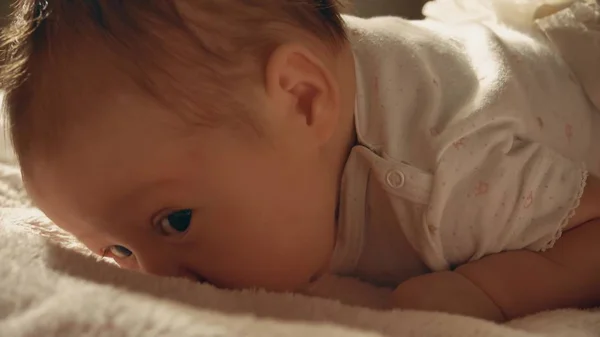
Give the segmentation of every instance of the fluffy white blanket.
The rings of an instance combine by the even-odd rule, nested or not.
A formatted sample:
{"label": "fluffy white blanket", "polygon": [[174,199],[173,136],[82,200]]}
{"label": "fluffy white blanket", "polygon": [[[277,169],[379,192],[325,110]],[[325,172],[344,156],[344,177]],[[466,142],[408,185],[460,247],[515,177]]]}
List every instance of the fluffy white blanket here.
{"label": "fluffy white blanket", "polygon": [[164,279],[129,272],[52,243],[33,231],[59,238],[63,235],[38,213],[29,209],[4,209],[0,218],[0,260],[0,336],[74,336],[82,337],[101,336],[175,336],[230,337],[263,336],[336,336],[359,337],[392,336],[456,336],[465,337],[500,336],[522,337],[545,336],[600,336],[600,312],[562,311],[541,314],[503,326],[467,318],[434,313],[393,311],[381,312],[357,307],[345,306],[335,301],[284,294],[224,291],[205,285],[194,284],[184,280]]}
{"label": "fluffy white blanket", "polygon": [[[0,248],[0,336],[88,337],[181,336],[217,337],[334,336],[358,337],[395,336],[434,336],[481,337],[485,336],[536,337],[543,336],[585,337],[600,336],[600,312],[571,310],[545,313],[503,325],[498,325],[469,318],[436,313],[392,311],[379,311],[341,304],[337,301],[306,297],[299,295],[244,291],[227,291],[183,280],[159,278],[126,271],[93,257],[34,208],[30,208],[21,188],[18,170],[15,166],[0,164],[0,207]],[[338,297],[349,303],[377,306],[385,299],[386,292],[344,279],[328,279],[317,289],[320,294]]]}

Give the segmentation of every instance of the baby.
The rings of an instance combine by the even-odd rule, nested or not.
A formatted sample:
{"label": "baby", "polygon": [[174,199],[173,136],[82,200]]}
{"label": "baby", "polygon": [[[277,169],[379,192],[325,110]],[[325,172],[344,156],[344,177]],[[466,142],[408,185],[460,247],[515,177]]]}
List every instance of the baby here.
{"label": "baby", "polygon": [[185,0],[119,1],[19,0],[11,24],[3,33],[1,88],[7,92],[6,109],[26,188],[41,211],[95,252],[114,259],[122,267],[165,276],[183,277],[229,288],[255,288],[301,292],[322,276],[336,273],[394,289],[393,302],[399,308],[443,311],[502,321],[548,309],[600,305],[600,151],[593,151],[600,140],[598,30],[599,5],[592,1],[579,1],[564,10],[541,18],[541,23],[525,32],[492,23],[455,24],[390,18],[364,19],[341,15],[334,0]]}

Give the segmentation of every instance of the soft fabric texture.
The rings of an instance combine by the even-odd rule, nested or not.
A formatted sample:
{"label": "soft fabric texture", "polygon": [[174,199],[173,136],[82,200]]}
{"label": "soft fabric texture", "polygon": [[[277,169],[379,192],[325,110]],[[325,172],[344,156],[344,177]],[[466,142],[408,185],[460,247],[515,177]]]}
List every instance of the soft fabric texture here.
{"label": "soft fabric texture", "polygon": [[[342,305],[335,301],[288,294],[272,294],[261,292],[219,290],[207,285],[195,284],[184,280],[166,279],[134,273],[98,261],[53,225],[34,208],[3,208],[0,213],[0,337],[132,337],[137,336],[220,337],[273,337],[278,336],[319,337],[440,336],[453,337],[587,337],[600,336],[600,312],[569,310],[545,313],[510,323],[504,326],[464,317],[422,312],[380,311]],[[350,294],[352,302],[371,305],[386,298],[376,290],[348,280],[330,278],[321,289],[324,293]],[[2,195],[19,196],[18,174],[13,166],[0,165],[0,191]],[[17,198],[7,202],[12,206],[26,206],[27,202]],[[7,205],[6,197],[1,205]]]}
{"label": "soft fabric texture", "polygon": [[[443,271],[499,252],[523,249],[541,252],[552,247],[573,215],[584,190],[588,172],[600,177],[600,152],[594,150],[600,142],[600,112],[590,99],[588,92],[597,92],[599,49],[600,6],[593,1],[583,0],[563,9],[557,8],[534,22],[528,32],[502,22],[469,22],[448,24],[434,20],[409,21],[393,17],[366,19],[347,17],[349,36],[356,58],[358,87],[356,119],[358,146],[354,147],[347,162],[342,182],[340,210],[340,228],[332,268],[334,273],[354,276],[379,284],[396,285],[423,272],[425,266],[434,271]],[[576,65],[581,75],[591,70],[584,85],[592,88],[586,91],[574,70]],[[561,52],[567,52],[578,61],[573,64],[561,58]],[[545,30],[533,28],[541,22]]]}

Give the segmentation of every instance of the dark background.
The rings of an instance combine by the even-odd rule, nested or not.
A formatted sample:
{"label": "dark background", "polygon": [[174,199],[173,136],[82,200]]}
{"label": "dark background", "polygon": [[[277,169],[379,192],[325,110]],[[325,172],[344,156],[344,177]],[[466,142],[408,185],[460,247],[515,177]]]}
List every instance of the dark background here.
{"label": "dark background", "polygon": [[[398,15],[410,18],[416,18],[420,16],[420,10],[423,3],[427,0],[353,0],[355,9],[358,15],[363,16],[388,15]],[[10,4],[12,0],[0,0],[0,17],[5,18],[8,12]]]}
{"label": "dark background", "polygon": [[413,19],[421,17],[421,9],[423,5],[427,0],[353,0],[354,6],[357,14],[364,17],[383,15],[395,15]]}
{"label": "dark background", "polygon": [[[9,4],[10,4],[10,0],[0,0],[0,17],[5,18],[8,12]],[[1,20],[0,22],[4,22],[6,20]]]}

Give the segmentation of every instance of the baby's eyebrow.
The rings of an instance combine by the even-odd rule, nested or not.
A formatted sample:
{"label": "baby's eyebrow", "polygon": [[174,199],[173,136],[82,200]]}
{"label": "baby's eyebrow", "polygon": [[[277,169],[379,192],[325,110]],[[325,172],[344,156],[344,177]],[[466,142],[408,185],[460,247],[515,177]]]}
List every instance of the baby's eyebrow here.
{"label": "baby's eyebrow", "polygon": [[109,205],[108,209],[110,213],[109,216],[114,218],[115,214],[126,214],[132,210],[139,209],[146,205],[151,198],[156,198],[156,191],[164,190],[166,186],[174,185],[176,179],[168,178],[162,178],[151,182],[138,185],[116,197],[108,203]]}

